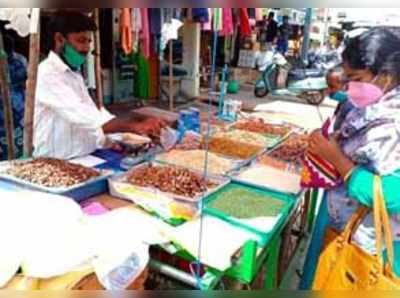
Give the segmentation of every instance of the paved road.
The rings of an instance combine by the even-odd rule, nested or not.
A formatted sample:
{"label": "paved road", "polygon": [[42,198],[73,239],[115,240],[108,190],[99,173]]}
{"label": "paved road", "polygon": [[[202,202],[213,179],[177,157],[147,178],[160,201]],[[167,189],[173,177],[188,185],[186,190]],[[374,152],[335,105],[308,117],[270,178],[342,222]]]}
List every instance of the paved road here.
{"label": "paved road", "polygon": [[308,104],[308,103],[301,99],[295,97],[281,96],[273,95],[275,96],[268,96],[261,99],[254,96],[252,91],[248,91],[244,90],[239,92],[238,94],[227,94],[225,98],[237,99],[242,101],[244,110],[254,111],[261,116],[264,114],[267,119],[269,114],[273,118],[277,119],[281,118],[286,120],[291,119],[298,124],[309,129],[312,129],[320,127],[323,121],[328,117],[332,116],[336,107],[336,103],[328,98],[326,98],[322,104],[318,106]]}

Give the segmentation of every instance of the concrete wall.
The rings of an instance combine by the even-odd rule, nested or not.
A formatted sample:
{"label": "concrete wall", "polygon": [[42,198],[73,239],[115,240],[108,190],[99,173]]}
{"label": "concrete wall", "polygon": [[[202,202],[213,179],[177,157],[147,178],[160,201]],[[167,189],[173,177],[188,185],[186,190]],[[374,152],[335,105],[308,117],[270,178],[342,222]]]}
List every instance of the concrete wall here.
{"label": "concrete wall", "polygon": [[199,95],[200,87],[200,53],[201,29],[199,23],[194,23],[190,21],[185,21],[184,25],[183,48],[184,48],[183,55],[183,66],[189,70],[188,77],[183,81],[182,85],[183,93],[189,97],[195,97]]}

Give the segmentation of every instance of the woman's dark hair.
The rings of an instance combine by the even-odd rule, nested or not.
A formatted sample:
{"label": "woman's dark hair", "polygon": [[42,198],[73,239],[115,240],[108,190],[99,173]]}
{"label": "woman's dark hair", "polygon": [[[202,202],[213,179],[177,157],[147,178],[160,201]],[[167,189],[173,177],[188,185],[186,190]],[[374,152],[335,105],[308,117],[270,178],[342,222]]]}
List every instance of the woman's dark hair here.
{"label": "woman's dark hair", "polygon": [[75,33],[87,31],[96,31],[97,27],[95,23],[91,18],[84,14],[78,11],[70,10],[63,10],[58,12],[53,16],[48,25],[51,31],[49,35],[50,35],[51,39],[51,48],[54,48],[54,36],[56,33],[60,33],[67,38],[67,35],[71,33]]}
{"label": "woman's dark hair", "polygon": [[383,74],[391,75],[397,82],[400,82],[400,29],[387,29],[382,27],[378,27],[365,32],[362,34],[347,41],[345,49],[342,54],[343,61],[348,64],[349,67],[360,70],[365,69],[371,71],[374,75]]}

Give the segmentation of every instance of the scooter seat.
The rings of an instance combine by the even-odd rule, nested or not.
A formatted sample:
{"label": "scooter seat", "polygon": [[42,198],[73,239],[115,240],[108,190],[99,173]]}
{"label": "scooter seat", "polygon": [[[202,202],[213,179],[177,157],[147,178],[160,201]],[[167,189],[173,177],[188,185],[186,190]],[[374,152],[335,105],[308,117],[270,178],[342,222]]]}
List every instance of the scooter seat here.
{"label": "scooter seat", "polygon": [[311,78],[324,77],[325,75],[324,71],[323,70],[315,69],[293,69],[295,70],[291,70],[288,75],[289,80],[302,80],[307,78]]}

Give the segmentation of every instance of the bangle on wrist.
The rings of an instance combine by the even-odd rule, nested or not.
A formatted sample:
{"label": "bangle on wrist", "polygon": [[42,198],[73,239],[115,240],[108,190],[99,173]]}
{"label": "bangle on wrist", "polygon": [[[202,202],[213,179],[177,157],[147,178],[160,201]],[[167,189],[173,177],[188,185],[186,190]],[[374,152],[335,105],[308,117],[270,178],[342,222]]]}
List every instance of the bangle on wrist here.
{"label": "bangle on wrist", "polygon": [[343,178],[344,182],[347,182],[351,176],[357,168],[357,166],[353,166],[346,174]]}

